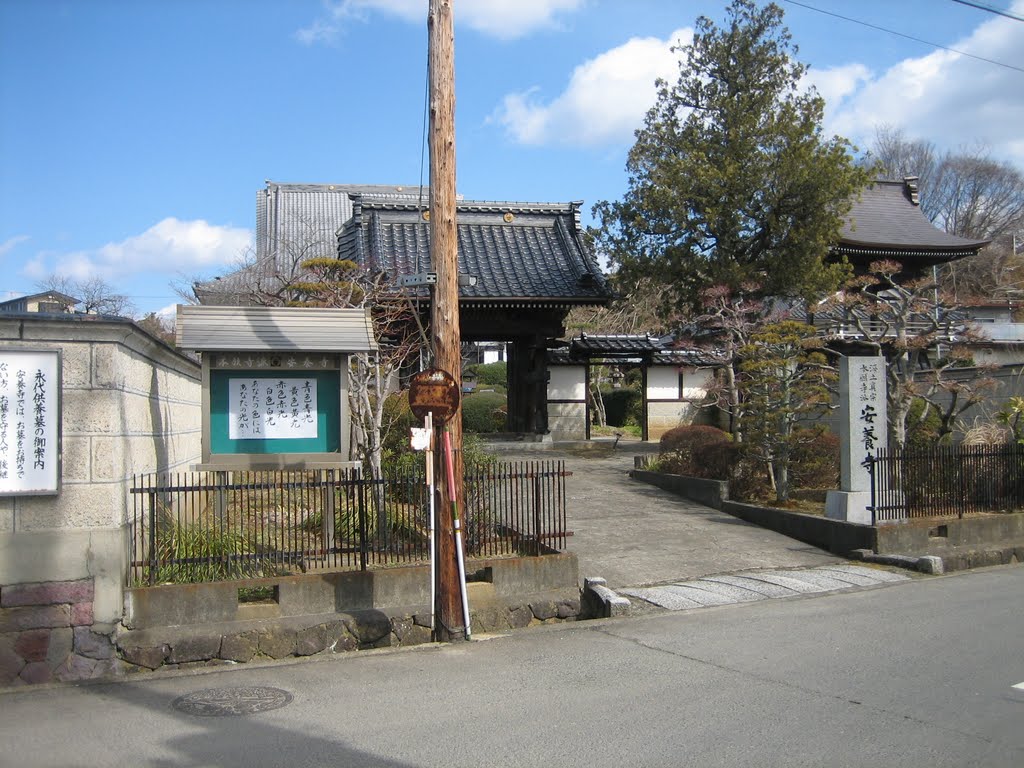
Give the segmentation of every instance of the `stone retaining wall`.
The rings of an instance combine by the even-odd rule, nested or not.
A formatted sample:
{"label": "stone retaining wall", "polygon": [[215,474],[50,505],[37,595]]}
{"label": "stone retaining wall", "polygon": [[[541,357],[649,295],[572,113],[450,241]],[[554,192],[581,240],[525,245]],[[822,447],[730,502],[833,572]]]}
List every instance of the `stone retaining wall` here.
{"label": "stone retaining wall", "polygon": [[[230,623],[157,628],[120,632],[116,640],[120,660],[115,661],[109,674],[127,674],[139,671],[186,668],[337,653],[374,648],[409,646],[431,642],[429,606],[419,606],[416,610],[396,611],[368,610]],[[474,635],[580,619],[581,605],[578,591],[562,591],[530,596],[507,604],[484,600],[470,590],[471,626]]]}
{"label": "stone retaining wall", "polygon": [[[253,656],[277,657],[429,642],[429,566],[421,565],[364,571],[314,573],[234,582],[156,586],[128,590],[125,623],[116,641],[124,660],[138,666],[177,664],[200,645],[207,658],[188,661],[240,661],[238,648],[254,648]],[[569,552],[529,557],[467,559],[466,570],[475,580],[467,585],[473,629],[478,632],[504,631],[546,622],[572,620],[580,615],[577,557]],[[265,588],[275,596],[260,603],[239,602],[239,589]]]}
{"label": "stone retaining wall", "polygon": [[62,462],[59,495],[0,497],[0,685],[89,678],[106,675],[115,664],[112,636],[123,615],[126,550],[125,526],[129,510],[129,487],[132,474],[184,467],[200,460],[201,396],[199,365],[125,319],[82,315],[0,315],[0,348],[58,349],[62,352],[61,429]]}

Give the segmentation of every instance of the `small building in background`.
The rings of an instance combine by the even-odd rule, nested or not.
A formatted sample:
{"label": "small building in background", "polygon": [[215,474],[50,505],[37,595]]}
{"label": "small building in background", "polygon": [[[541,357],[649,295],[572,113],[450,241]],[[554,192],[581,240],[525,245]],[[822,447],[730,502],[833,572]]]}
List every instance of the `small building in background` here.
{"label": "small building in background", "polygon": [[11,313],[26,313],[68,314],[76,312],[74,308],[81,300],[53,290],[43,292],[24,296],[6,301],[0,303],[0,312]]}

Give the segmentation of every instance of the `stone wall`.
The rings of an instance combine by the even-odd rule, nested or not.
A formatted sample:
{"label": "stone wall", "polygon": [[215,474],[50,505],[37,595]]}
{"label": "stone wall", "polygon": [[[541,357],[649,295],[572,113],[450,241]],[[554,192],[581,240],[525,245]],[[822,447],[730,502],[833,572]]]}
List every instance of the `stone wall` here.
{"label": "stone wall", "polygon": [[[327,572],[240,581],[130,588],[125,621],[116,636],[119,659],[111,660],[105,668],[108,674],[122,674],[142,669],[175,668],[350,651],[359,649],[413,645],[430,642],[430,571],[426,564],[366,571]],[[467,560],[466,572],[473,580],[467,586],[473,633],[489,633],[583,618],[578,581],[578,560],[572,552],[537,556]],[[270,596],[257,603],[241,602],[239,592],[261,587]]]}
{"label": "stone wall", "polygon": [[200,369],[197,364],[125,319],[80,315],[21,315],[0,317],[0,348],[60,349],[62,353],[61,426],[62,459],[59,495],[0,497],[0,685],[88,678],[107,674],[113,662],[112,636],[123,615],[129,485],[133,474],[166,469],[183,469],[200,459],[201,415]]}

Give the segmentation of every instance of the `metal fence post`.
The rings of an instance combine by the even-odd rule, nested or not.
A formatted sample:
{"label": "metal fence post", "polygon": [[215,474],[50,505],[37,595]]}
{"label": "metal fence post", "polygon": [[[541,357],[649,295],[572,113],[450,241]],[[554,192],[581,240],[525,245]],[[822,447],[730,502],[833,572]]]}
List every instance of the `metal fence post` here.
{"label": "metal fence post", "polygon": [[542,493],[540,471],[535,465],[534,470],[533,497],[534,505],[535,549],[534,554],[538,556],[541,554],[541,542],[543,533],[542,528]]}
{"label": "metal fence post", "polygon": [[872,526],[877,525],[877,506],[876,483],[876,456],[868,455],[866,458],[870,481],[871,488],[870,495],[870,499],[872,519]]}
{"label": "metal fence post", "polygon": [[366,480],[361,472],[356,475],[358,491],[357,497],[360,545],[360,571],[367,571],[368,542],[367,522],[366,511]]}
{"label": "metal fence post", "polygon": [[156,531],[156,515],[157,495],[155,490],[151,490],[147,495],[149,502],[149,535],[150,565],[148,577],[150,587],[155,583],[156,573],[158,565],[157,560]]}

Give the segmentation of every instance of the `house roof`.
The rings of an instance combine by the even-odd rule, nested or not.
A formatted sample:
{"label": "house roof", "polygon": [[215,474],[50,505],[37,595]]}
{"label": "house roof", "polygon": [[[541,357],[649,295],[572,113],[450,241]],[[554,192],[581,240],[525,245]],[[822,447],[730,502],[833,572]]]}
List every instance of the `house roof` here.
{"label": "house roof", "polygon": [[864,190],[855,202],[841,231],[841,238],[834,251],[849,257],[890,258],[928,264],[941,263],[976,253],[990,241],[964,238],[947,233],[933,225],[919,208],[916,179],[911,177],[902,181],[876,181]]}
{"label": "house roof", "polygon": [[[460,300],[482,305],[511,303],[561,305],[605,303],[614,296],[582,235],[579,203],[537,203],[460,201],[457,206],[459,272],[476,278],[475,285],[460,286]],[[417,203],[353,194],[353,215],[338,235],[338,258],[349,259],[374,270],[383,270],[393,277],[433,271],[429,250],[430,233],[425,208]],[[409,289],[413,295],[427,297],[426,287]]]}
{"label": "house roof", "polygon": [[287,308],[178,305],[177,309],[176,344],[183,349],[202,351],[256,351],[275,350],[305,352],[367,352],[377,349],[368,313],[361,309]]}
{"label": "house roof", "polygon": [[34,300],[44,300],[49,299],[63,303],[70,306],[80,303],[80,299],[68,295],[54,290],[49,290],[38,293],[31,294],[0,302],[0,308],[11,306],[19,306],[26,302]]}

